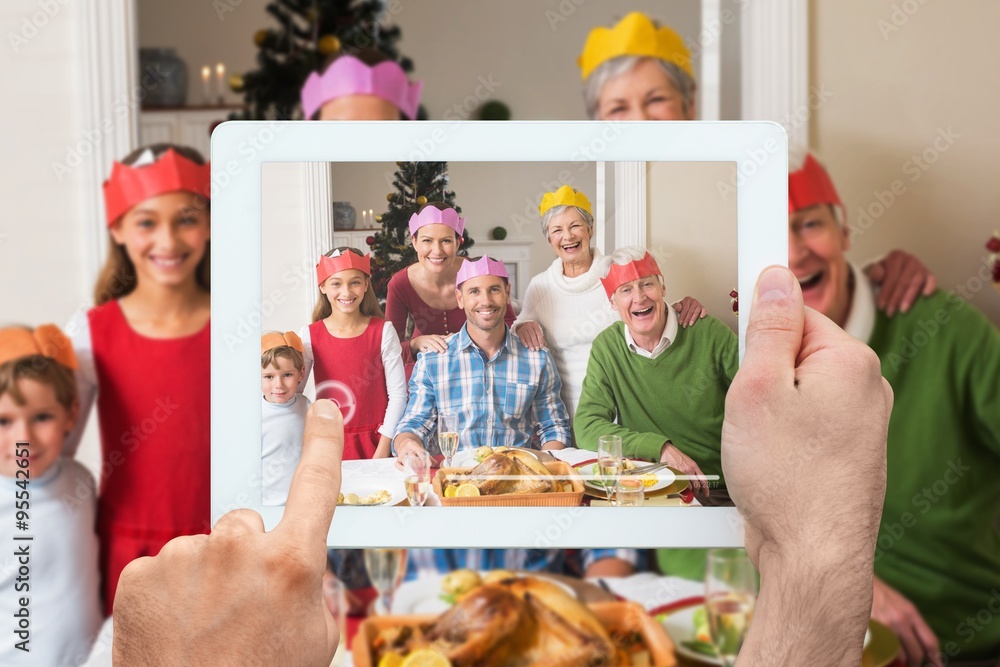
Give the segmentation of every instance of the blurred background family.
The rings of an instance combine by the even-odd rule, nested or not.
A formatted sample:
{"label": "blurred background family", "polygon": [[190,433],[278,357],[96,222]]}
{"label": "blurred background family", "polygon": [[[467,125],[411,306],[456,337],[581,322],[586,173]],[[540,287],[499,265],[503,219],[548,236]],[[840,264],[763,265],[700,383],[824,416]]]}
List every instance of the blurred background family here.
{"label": "blurred background family", "polygon": [[[537,163],[528,168],[415,161],[350,170],[343,165],[264,165],[262,294],[281,296],[264,320],[261,342],[263,504],[283,505],[301,451],[305,412],[313,398],[332,398],[345,414],[345,462],[394,457],[402,463],[440,455],[438,423],[449,412],[459,443],[539,450],[598,450],[602,435],[620,438],[620,457],[668,464],[688,477],[699,505],[728,504],[719,451],[726,393],[738,366],[735,308],[735,205],[715,184],[735,174],[736,164],[701,174],[699,165]],[[103,259],[84,307],[61,309],[48,301],[52,292],[78,291],[61,304],[80,303],[81,263],[61,261],[75,241],[51,243],[30,260],[44,290],[9,272],[8,314],[0,336],[0,457],[11,518],[21,491],[31,488],[30,529],[6,520],[0,536],[33,535],[31,650],[39,664],[83,664],[114,599],[119,574],[129,561],[157,553],[171,538],[210,530],[210,168],[203,153],[210,124],[228,117],[262,120],[372,120],[467,119],[473,110],[424,105],[436,87],[451,91],[462,64],[428,54],[431,68],[402,55],[399,22],[422,10],[439,38],[413,45],[413,54],[450,51],[452,21],[413,6],[394,13],[394,3],[281,1],[259,6],[255,69],[225,77],[225,66],[202,69],[204,135],[180,120],[143,125],[144,146],[120,153],[86,197],[100,200],[100,226],[88,241]],[[850,151],[900,127],[867,122],[844,142],[835,100],[809,133],[792,123],[788,186],[789,264],[808,304],[876,351],[896,397],[888,438],[888,485],[876,556],[873,616],[898,637],[902,664],[996,664],[1000,651],[1000,301],[989,284],[1000,284],[1000,239],[985,216],[931,206],[896,217],[890,206],[949,189],[995,213],[992,191],[971,180],[934,181],[929,169],[966,129],[935,134],[933,163],[924,149],[901,169],[911,180],[859,182]],[[549,56],[521,64],[533,98],[574,98],[574,111],[541,105],[539,119],[697,121],[739,99],[715,74],[699,82],[707,51],[705,37],[682,37],[667,6],[644,11],[564,3],[535,11],[539,42],[554,45]],[[604,581],[650,571],[698,582],[705,578],[706,553],[692,550],[548,549],[408,550],[407,578],[464,568],[541,571]],[[496,97],[522,85],[509,68],[497,84],[485,68],[473,96],[477,118],[501,121],[517,114]],[[359,614],[370,581],[360,552],[330,551],[330,579],[355,590],[348,597]],[[904,48],[926,17],[905,12],[873,30],[881,46]],[[1,610],[18,619],[17,554],[0,558]],[[643,247],[617,242],[626,198],[641,209]],[[462,6],[469,26],[486,26],[498,10],[514,25],[514,9]],[[221,25],[251,13],[250,3],[220,3],[213,11]],[[13,227],[0,229],[0,252],[28,253]],[[905,83],[929,98],[941,82],[926,70]],[[193,72],[190,85],[168,80],[154,95],[199,88]],[[9,641],[0,651],[4,664],[19,664],[23,651]],[[832,8],[814,1],[814,17],[840,27]],[[66,203],[48,193],[36,205],[49,216]],[[821,33],[818,56],[827,59],[837,32]],[[833,156],[830,170],[806,145],[811,140]],[[11,44],[17,58],[50,36]],[[140,28],[162,9],[142,1]],[[363,211],[332,200],[372,201],[384,200]],[[863,242],[868,261],[849,260],[847,252]],[[835,96],[866,98],[866,92],[837,88]],[[839,87],[844,70],[820,68]],[[740,87],[757,80],[744,62]],[[177,66],[165,54],[150,72]],[[234,92],[244,97],[236,109],[223,108]],[[751,10],[724,2],[732,17]],[[949,222],[923,228],[934,216]]]}

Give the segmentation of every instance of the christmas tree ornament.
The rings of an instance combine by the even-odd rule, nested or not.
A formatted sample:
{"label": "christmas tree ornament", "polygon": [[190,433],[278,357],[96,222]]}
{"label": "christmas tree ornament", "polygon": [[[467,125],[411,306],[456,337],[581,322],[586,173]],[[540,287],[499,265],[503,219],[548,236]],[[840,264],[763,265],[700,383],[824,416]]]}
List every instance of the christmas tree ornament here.
{"label": "christmas tree ornament", "polygon": [[375,237],[373,236],[370,236],[366,237],[365,243],[369,246],[370,246],[375,243]]}
{"label": "christmas tree ornament", "polygon": [[581,209],[593,216],[591,204],[586,196],[582,193],[575,190],[570,185],[564,185],[553,192],[548,192],[543,195],[539,208],[540,215],[544,216],[547,211],[556,206],[573,206]]}
{"label": "christmas tree ornament", "polygon": [[142,201],[163,194],[180,191],[190,192],[206,198],[210,197],[211,169],[208,163],[200,165],[185,157],[173,149],[169,149],[160,158],[153,161],[150,153],[146,164],[129,166],[115,161],[109,179],[104,182],[103,189],[107,222],[109,228],[121,216]]}
{"label": "christmas tree ornament", "polygon": [[411,236],[414,236],[421,227],[431,224],[442,224],[454,230],[458,236],[462,236],[465,228],[465,218],[458,215],[457,211],[453,208],[448,208],[441,210],[436,207],[432,206],[423,209],[420,213],[413,213],[409,221],[408,228]]}
{"label": "christmas tree ornament", "polygon": [[337,250],[330,255],[322,256],[316,266],[317,279],[319,286],[332,275],[341,271],[349,269],[355,269],[371,276],[371,253],[361,256],[350,250],[341,251]]}
{"label": "christmas tree ornament", "polygon": [[423,205],[427,204],[427,197],[421,195],[416,198],[416,204],[419,206],[423,206]]}
{"label": "christmas tree ornament", "polygon": [[271,31],[265,29],[261,29],[255,33],[254,38],[254,43],[258,48],[262,48],[267,41],[271,33]]}
{"label": "christmas tree ornament", "polygon": [[739,306],[738,297],[738,292],[734,288],[729,294],[732,308],[733,312],[738,314],[738,304]]}
{"label": "christmas tree ornament", "polygon": [[334,35],[325,35],[318,40],[317,47],[319,52],[328,56],[340,52],[341,48],[341,42],[339,38]]}
{"label": "christmas tree ornament", "polygon": [[245,85],[244,77],[239,74],[234,74],[229,77],[228,82],[230,89],[234,92],[243,92]]}
{"label": "christmas tree ornament", "polygon": [[693,78],[694,76],[690,51],[678,33],[666,26],[657,27],[649,17],[640,12],[631,12],[612,28],[598,27],[591,31],[585,43],[584,49],[577,62],[581,69],[582,79],[586,80],[594,70],[602,64],[614,58],[626,56],[654,57],[676,65]]}
{"label": "christmas tree ornament", "polygon": [[623,265],[612,263],[607,276],[601,279],[602,284],[609,299],[618,287],[626,283],[634,281],[647,276],[662,274],[654,258],[647,251],[641,260],[635,260]]}
{"label": "christmas tree ornament", "polygon": [[509,279],[508,273],[504,264],[501,262],[484,255],[479,259],[475,261],[465,261],[459,270],[456,279],[456,287],[460,287],[464,282],[472,278],[488,275]]}
{"label": "christmas tree ornament", "polygon": [[388,202],[392,203],[396,197],[396,193],[391,193],[387,194],[386,199]]}
{"label": "christmas tree ornament", "polygon": [[335,60],[322,74],[315,72],[309,75],[301,92],[302,107],[306,118],[311,118],[326,103],[339,98],[352,95],[374,95],[396,106],[407,119],[415,119],[423,82],[410,82],[400,65],[393,61],[385,61],[371,67],[352,55],[343,55]]}
{"label": "christmas tree ornament", "polygon": [[[380,214],[379,214],[375,216],[375,219],[376,221],[381,223],[383,220],[383,216]],[[368,244],[371,245],[371,243]]]}

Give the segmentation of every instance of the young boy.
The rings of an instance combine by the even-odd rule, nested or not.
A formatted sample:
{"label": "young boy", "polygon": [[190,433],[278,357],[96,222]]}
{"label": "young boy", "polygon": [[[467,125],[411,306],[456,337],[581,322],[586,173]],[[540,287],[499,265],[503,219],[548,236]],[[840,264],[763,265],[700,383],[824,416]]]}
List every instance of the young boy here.
{"label": "young boy", "polygon": [[43,325],[34,330],[20,327],[0,328],[0,540],[4,546],[0,562],[0,615],[13,629],[0,644],[0,665],[34,664],[55,665],[82,664],[102,622],[98,560],[98,543],[95,531],[96,487],[92,476],[80,463],[60,456],[65,438],[77,420],[79,408],[73,371],[77,365],[71,342],[55,325]]}
{"label": "young boy", "polygon": [[286,501],[293,474],[301,455],[305,418],[310,401],[304,395],[296,393],[298,385],[304,377],[303,345],[300,338],[293,332],[282,333],[272,332],[263,335],[261,340],[262,394],[262,505],[283,505]]}

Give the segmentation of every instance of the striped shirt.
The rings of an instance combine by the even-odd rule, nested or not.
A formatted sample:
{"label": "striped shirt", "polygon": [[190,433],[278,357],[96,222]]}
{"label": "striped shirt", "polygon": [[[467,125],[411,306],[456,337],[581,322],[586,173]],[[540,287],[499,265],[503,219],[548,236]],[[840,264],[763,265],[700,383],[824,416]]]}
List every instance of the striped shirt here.
{"label": "striped shirt", "polygon": [[645,565],[644,553],[634,549],[582,549],[577,553],[559,549],[408,549],[406,580],[450,572],[462,568],[478,571],[501,569],[516,571],[545,572],[581,576],[592,563],[605,558],[617,558],[629,563],[641,571]]}
{"label": "striped shirt", "polygon": [[405,413],[397,425],[395,437],[405,432],[415,434],[430,452],[437,453],[436,428],[438,411],[448,410],[458,414],[460,448],[484,446],[531,447],[536,430],[540,443],[555,441],[567,444],[571,441],[567,412],[560,397],[561,383],[549,350],[531,351],[505,326],[505,338],[498,352],[490,358],[471,340],[466,326],[448,339],[445,353],[423,353],[419,355],[409,383],[409,399]]}

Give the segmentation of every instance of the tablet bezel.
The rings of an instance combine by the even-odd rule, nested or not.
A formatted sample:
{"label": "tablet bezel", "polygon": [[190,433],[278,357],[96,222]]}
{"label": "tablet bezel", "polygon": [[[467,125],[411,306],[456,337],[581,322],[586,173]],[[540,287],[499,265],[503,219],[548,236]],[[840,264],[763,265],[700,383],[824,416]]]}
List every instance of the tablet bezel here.
{"label": "tablet bezel", "polygon": [[[719,185],[736,188],[738,229],[738,291],[750,296],[760,270],[771,264],[787,265],[787,136],[780,124],[763,121],[713,122],[379,122],[237,121],[220,124],[212,134],[212,483],[212,522],[231,509],[250,508],[261,513],[267,530],[278,524],[283,508],[261,506],[259,351],[261,295],[262,167],[263,162],[512,161],[657,161],[661,162],[724,161],[736,164],[736,183]],[[327,542],[334,547],[521,547],[525,548],[742,546],[743,522],[735,508],[567,508],[535,507],[479,508],[340,507],[336,512]],[[745,307],[739,316],[739,346],[742,360],[747,321]]]}

